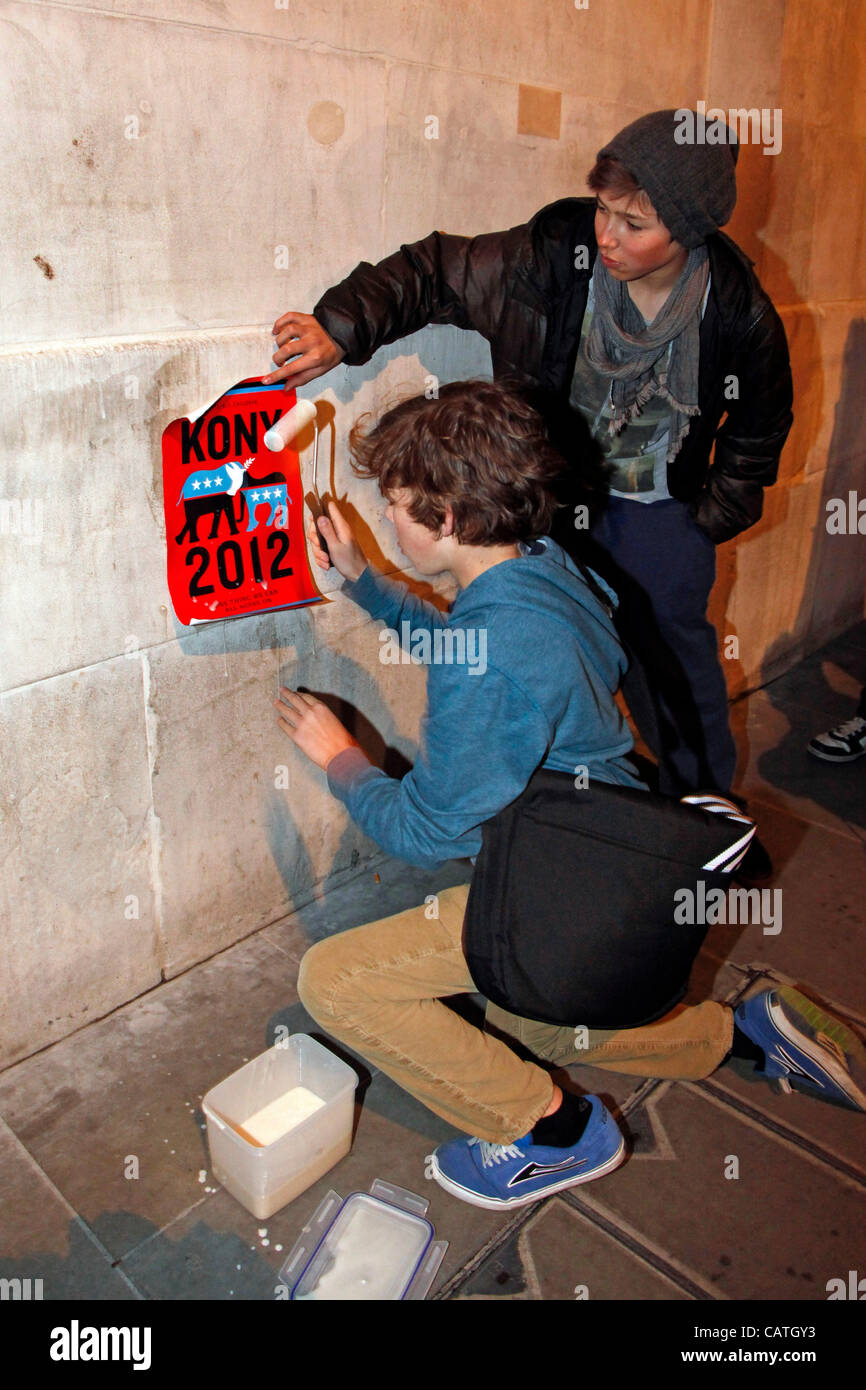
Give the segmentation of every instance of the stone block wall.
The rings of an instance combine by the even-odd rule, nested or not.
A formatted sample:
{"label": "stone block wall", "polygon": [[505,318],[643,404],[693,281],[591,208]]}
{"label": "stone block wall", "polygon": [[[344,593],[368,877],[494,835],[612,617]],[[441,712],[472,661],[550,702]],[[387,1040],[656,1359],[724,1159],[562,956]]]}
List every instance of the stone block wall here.
{"label": "stone block wall", "polygon": [[[645,110],[696,103],[783,110],[781,154],[742,150],[739,206],[729,230],[751,255],[791,334],[798,419],[761,524],[721,552],[713,618],[740,646],[728,670],[732,694],[761,683],[863,613],[864,546],[856,536],[829,536],[824,521],[827,500],[861,487],[866,446],[858,391],[864,367],[863,64],[866,12],[857,0],[827,6],[790,0],[498,0],[468,6],[455,0],[222,0],[94,0],[88,4],[3,0],[3,110],[0,416],[3,444],[0,543],[0,747],[2,754],[0,1066],[19,1060],[285,914],[377,854],[276,726],[271,699],[280,682],[341,694],[368,721],[371,752],[414,755],[424,698],[423,670],[380,665],[376,627],[335,590],[322,606],[189,629],[176,623],[166,587],[160,439],[169,420],[197,409],[239,379],[268,370],[273,319],[288,308],[309,311],[327,284],[434,228],[473,234],[516,224],[556,197],[581,193],[596,150],[609,135]],[[339,368],[300,392],[332,406],[334,429],[322,435],[332,484],[368,521],[384,567],[401,564],[375,487],[354,479],[346,462],[345,435],[357,415],[435,375],[442,381],[489,372],[489,352],[477,336],[435,327],[380,352],[364,369]],[[543,112],[545,134],[518,133],[519,110]]]}

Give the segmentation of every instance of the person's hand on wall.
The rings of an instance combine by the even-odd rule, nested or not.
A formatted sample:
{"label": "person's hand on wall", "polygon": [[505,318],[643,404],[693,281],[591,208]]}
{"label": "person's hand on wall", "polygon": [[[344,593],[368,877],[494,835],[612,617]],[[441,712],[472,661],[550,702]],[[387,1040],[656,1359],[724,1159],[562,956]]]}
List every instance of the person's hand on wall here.
{"label": "person's hand on wall", "polygon": [[279,369],[262,378],[263,385],[285,381],[287,389],[294,389],[329,371],[343,359],[345,353],[327,333],[314,316],[293,311],[289,311],[276,320],[272,332],[278,346],[272,357]]}
{"label": "person's hand on wall", "polygon": [[325,772],[331,760],[346,749],[359,746],[340,721],[327,706],[310,694],[280,687],[281,699],[275,699],[273,703],[279,712],[278,725],[300,750]]}
{"label": "person's hand on wall", "polygon": [[[355,537],[349,522],[345,519],[334,501],[330,500],[325,503],[329,516],[320,516],[317,523],[310,519],[307,528],[307,536],[314,561],[322,570],[328,570],[332,563],[343,577],[353,582],[359,578],[367,565],[367,560]],[[321,543],[320,534],[324,537],[328,547],[327,553]]]}

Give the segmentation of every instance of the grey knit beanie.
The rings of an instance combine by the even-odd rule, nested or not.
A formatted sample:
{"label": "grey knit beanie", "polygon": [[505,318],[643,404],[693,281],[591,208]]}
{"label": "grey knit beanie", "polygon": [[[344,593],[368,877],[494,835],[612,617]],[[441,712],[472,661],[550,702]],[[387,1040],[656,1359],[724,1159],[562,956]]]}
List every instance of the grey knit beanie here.
{"label": "grey knit beanie", "polygon": [[674,133],[690,131],[683,110],[668,109],[647,114],[628,125],[598,152],[597,159],[607,155],[618,160],[647,193],[659,217],[677,242],[689,249],[699,246],[707,237],[730,219],[736,202],[735,166],[739,151],[735,133],[729,128],[729,144],[709,144],[700,139],[706,129],[698,113],[690,112],[692,143],[677,143]]}

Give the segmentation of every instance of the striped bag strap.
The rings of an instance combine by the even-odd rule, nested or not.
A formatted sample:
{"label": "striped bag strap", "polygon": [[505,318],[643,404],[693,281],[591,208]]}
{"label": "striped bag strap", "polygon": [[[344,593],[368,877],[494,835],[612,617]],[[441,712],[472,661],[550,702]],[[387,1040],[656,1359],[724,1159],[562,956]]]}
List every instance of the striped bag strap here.
{"label": "striped bag strap", "polygon": [[756,833],[756,824],[733,802],[717,793],[696,793],[680,798],[682,804],[690,805],[709,813],[721,815],[745,829],[732,830],[738,837],[732,844],[702,866],[705,870],[713,870],[724,873],[731,872],[741,864]]}

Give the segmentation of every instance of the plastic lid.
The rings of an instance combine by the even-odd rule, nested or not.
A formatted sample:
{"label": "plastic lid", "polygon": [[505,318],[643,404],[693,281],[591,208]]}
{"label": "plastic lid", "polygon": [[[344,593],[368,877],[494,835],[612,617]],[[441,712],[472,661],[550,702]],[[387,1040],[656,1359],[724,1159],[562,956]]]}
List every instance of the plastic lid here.
{"label": "plastic lid", "polygon": [[291,1291],[292,1300],[396,1300],[424,1297],[442,1260],[448,1242],[434,1243],[434,1229],[424,1215],[428,1204],[423,1198],[376,1179],[369,1194],[354,1192],[341,1202],[337,1193],[329,1193],[280,1272]]}

